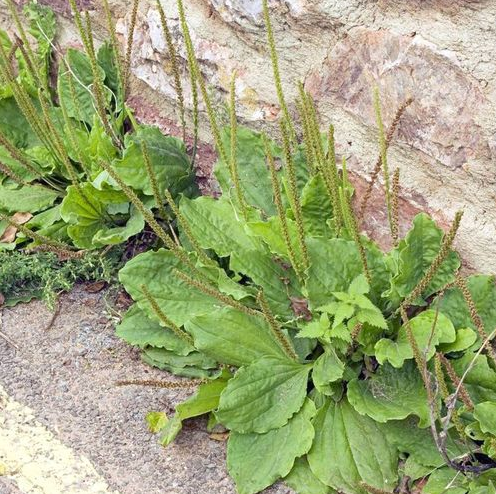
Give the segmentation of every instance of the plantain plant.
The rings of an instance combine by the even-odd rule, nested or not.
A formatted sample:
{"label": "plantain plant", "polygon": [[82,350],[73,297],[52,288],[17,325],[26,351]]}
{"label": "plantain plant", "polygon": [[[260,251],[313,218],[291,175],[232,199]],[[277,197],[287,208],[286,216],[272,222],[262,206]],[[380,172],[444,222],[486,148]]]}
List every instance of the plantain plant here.
{"label": "plantain plant", "polygon": [[[281,111],[279,142],[236,124],[234,76],[231,87],[230,128],[219,128],[191,42],[182,2],[177,0],[192,78],[203,96],[219,158],[214,171],[223,193],[219,198],[182,196],[177,205],[170,201],[177,218],[179,245],[149,216],[145,218],[167,247],[137,255],[120,272],[120,280],[135,302],[117,329],[118,336],[144,349],[144,359],[151,364],[195,381],[155,383],[163,387],[200,386],[190,398],[177,406],[173,418],[156,411],[147,418],[165,446],[175,439],[186,419],[208,413],[210,427],[221,425],[229,431],[227,466],[240,494],[258,493],[281,478],[300,494],[421,492],[428,494],[496,493],[496,353],[493,342],[496,331],[496,288],[493,276],[478,275],[462,277],[460,258],[452,246],[462,215],[458,212],[446,233],[425,213],[418,214],[406,236],[398,238],[398,170],[390,181],[387,149],[400,116],[409,102],[402,106],[387,134],[383,128],[378,95],[375,99],[381,151],[374,177],[382,170],[393,248],[386,251],[361,232],[361,219],[354,211],[354,188],[348,177],[345,158],[336,159],[333,127],[321,134],[313,100],[300,85],[297,120],[288,109],[281,86],[267,2],[263,2]],[[144,210],[138,198],[129,193],[130,201],[140,210]],[[370,188],[362,199],[363,212],[370,195]],[[119,182],[119,176],[108,168],[109,175]]]}
{"label": "plantain plant", "polygon": [[6,0],[17,34],[11,37],[4,31],[0,31],[0,249],[11,250],[18,246],[31,249],[40,245],[53,249],[94,249],[123,242],[142,231],[145,224],[142,213],[134,207],[116,182],[111,179],[104,167],[112,167],[162,224],[170,222],[172,217],[164,195],[166,191],[174,196],[180,193],[191,196],[198,194],[191,161],[181,140],[163,135],[157,127],[139,124],[126,104],[126,97],[129,92],[130,57],[137,9],[133,9],[132,22],[125,55],[120,53],[107,0],[101,0],[111,38],[96,49],[89,15],[78,12],[74,0],[70,1],[84,50],[70,48],[62,55],[55,41],[56,22],[53,11],[33,1],[24,7],[24,21],[12,0]]}

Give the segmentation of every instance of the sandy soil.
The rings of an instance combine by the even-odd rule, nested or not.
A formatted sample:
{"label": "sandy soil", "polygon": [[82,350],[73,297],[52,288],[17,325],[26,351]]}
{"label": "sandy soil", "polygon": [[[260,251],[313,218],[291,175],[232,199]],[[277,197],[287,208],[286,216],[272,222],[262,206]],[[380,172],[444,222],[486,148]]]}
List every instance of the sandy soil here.
{"label": "sandy soil", "polygon": [[[60,312],[51,328],[45,329],[52,315],[40,301],[3,310],[2,331],[18,348],[0,338],[0,383],[11,398],[33,409],[37,420],[55,434],[57,438],[76,452],[87,457],[112,489],[124,494],[235,494],[235,489],[225,470],[225,443],[213,440],[207,432],[203,419],[189,421],[174,444],[165,449],[157,443],[157,438],[148,431],[144,421],[145,414],[151,410],[163,410],[170,414],[174,406],[188,395],[189,391],[150,388],[131,386],[124,387],[114,386],[117,380],[134,378],[141,379],[175,379],[166,373],[150,368],[141,362],[138,353],[115,337],[112,320],[104,291],[93,295],[80,286],[71,293],[61,297]],[[19,492],[9,479],[0,477],[0,494],[15,494]],[[291,494],[291,490],[281,484],[266,491],[267,494]]]}

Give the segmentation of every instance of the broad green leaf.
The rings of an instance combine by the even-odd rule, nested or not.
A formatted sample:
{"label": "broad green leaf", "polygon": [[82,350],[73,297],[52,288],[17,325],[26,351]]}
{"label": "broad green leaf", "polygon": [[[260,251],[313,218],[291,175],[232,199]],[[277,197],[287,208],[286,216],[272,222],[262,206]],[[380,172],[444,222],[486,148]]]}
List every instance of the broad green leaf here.
{"label": "broad green leaf", "polygon": [[356,246],[354,242],[341,239],[334,239],[326,240],[319,238],[308,238],[307,243],[308,251],[311,265],[308,274],[307,289],[312,308],[321,306],[333,300],[332,292],[343,291],[347,290],[350,284],[362,271],[362,266]]}
{"label": "broad green leaf", "polygon": [[469,494],[496,494],[496,481],[495,483],[491,482],[490,484],[486,485],[477,486],[475,485],[470,487],[470,489]]}
{"label": "broad green leaf", "polygon": [[[271,253],[282,257],[289,263],[290,258],[284,238],[281,222],[279,217],[270,217],[267,221],[249,222],[246,228],[251,236],[261,238],[267,246]],[[302,259],[299,244],[296,223],[288,217],[287,224],[292,249],[299,263]]]}
{"label": "broad green leaf", "polygon": [[310,321],[303,324],[300,324],[301,330],[297,335],[297,338],[319,338],[323,336],[327,331],[330,327],[330,322],[327,313],[320,314],[320,319],[315,318]]}
{"label": "broad green leaf", "polygon": [[422,494],[466,494],[468,490],[468,486],[465,485],[465,477],[461,475],[451,468],[445,467],[437,470],[430,475],[427,483],[422,490]]}
{"label": "broad green leaf", "polygon": [[40,185],[24,185],[17,189],[11,189],[4,186],[0,185],[0,208],[10,212],[36,212],[44,210],[53,205],[60,195],[53,190]]}
{"label": "broad green leaf", "polygon": [[142,360],[146,363],[162,370],[166,370],[176,375],[194,378],[208,378],[213,377],[219,374],[216,362],[209,358],[198,352],[193,352],[185,356],[178,355],[163,348],[159,348],[147,347],[142,354]]}
{"label": "broad green leaf", "polygon": [[[62,102],[66,109],[68,116],[75,119],[86,123],[92,126],[96,108],[96,103],[95,98],[92,92],[94,87],[94,79],[90,61],[86,54],[79,50],[69,48],[64,58],[65,63],[61,62],[59,66],[58,79],[58,97]],[[103,83],[105,77],[105,73],[101,67],[97,68],[99,80]],[[105,92],[105,99],[108,104],[109,93]],[[71,91],[71,82],[73,87],[74,92]]]}
{"label": "broad green leaf", "polygon": [[87,249],[121,243],[142,230],[144,226],[144,221],[141,215],[134,207],[130,208],[129,218],[124,226],[117,226],[108,213],[108,206],[126,203],[127,198],[122,192],[110,189],[104,190],[99,190],[89,183],[84,183],[77,188],[69,185],[67,194],[62,203],[61,216],[69,224],[68,233],[77,247]]}
{"label": "broad green leaf", "polygon": [[[18,161],[12,157],[5,147],[0,145],[0,162],[8,168],[18,177],[22,178],[26,182],[31,182],[39,177],[36,170],[42,175],[46,174],[46,171],[40,166],[25,152],[25,159],[32,166],[35,171],[27,169]],[[5,175],[0,172],[0,184],[4,181]],[[31,151],[37,148],[31,148],[27,151]],[[1,106],[1,99],[0,104]]]}
{"label": "broad green leaf", "polygon": [[[488,335],[496,326],[496,290],[495,277],[486,275],[472,275],[467,278],[467,285],[480,317],[481,317]],[[458,288],[449,288],[440,301],[440,310],[448,315],[457,329],[464,328],[469,328],[476,329],[470,315],[469,309],[464,299],[462,294]]]}
{"label": "broad green leaf", "polygon": [[[36,40],[36,55],[33,61],[38,67],[41,75],[45,83],[48,84],[50,55],[52,50],[52,42],[56,33],[56,20],[54,12],[48,7],[39,4],[35,2],[28,2],[23,9],[23,13],[29,21],[28,31]],[[25,77],[29,74],[29,70],[24,70],[20,78]],[[37,90],[36,81],[31,82],[35,91]]]}
{"label": "broad green leaf", "polygon": [[293,270],[277,260],[267,252],[260,250],[239,250],[232,253],[230,260],[230,267],[234,272],[248,276],[257,287],[262,287],[266,298],[273,312],[282,318],[289,319],[295,319],[295,312],[292,307],[292,300],[299,300],[303,299],[300,287]]}
{"label": "broad green leaf", "polygon": [[207,357],[199,352],[192,352],[186,355],[181,355],[163,348],[149,347],[145,349],[144,356],[150,360],[153,360],[157,364],[169,365],[173,367],[182,367],[193,366],[205,369],[217,368],[217,362],[214,360]]}
{"label": "broad green leaf", "polygon": [[98,63],[105,73],[105,85],[111,89],[118,101],[120,97],[119,90],[119,82],[117,65],[116,64],[114,51],[111,42],[107,40],[100,46],[97,55]]}
{"label": "broad green leaf", "polygon": [[432,473],[432,468],[421,464],[415,461],[415,460],[412,456],[408,456],[403,465],[400,471],[403,477],[408,477],[413,481],[426,478]]}
{"label": "broad green leaf", "polygon": [[[392,279],[392,289],[401,299],[409,295],[427,271],[440,250],[444,233],[426,213],[420,213],[413,219],[413,227],[399,245],[399,271]],[[424,298],[436,292],[454,280],[454,275],[460,265],[459,256],[452,250],[447,258],[441,265],[431,282],[423,294]]]}
{"label": "broad green leaf", "polygon": [[189,285],[177,276],[176,269],[190,276],[194,276],[190,269],[177,259],[173,253],[164,249],[159,249],[157,252],[149,251],[136,257],[128,262],[119,272],[119,278],[127,291],[149,317],[157,320],[157,316],[142,292],[141,285],[145,285],[167,317],[179,326],[201,314],[209,314],[219,309],[223,305],[218,300]]}
{"label": "broad green leaf", "polygon": [[163,412],[152,411],[147,413],[145,419],[148,425],[150,432],[155,433],[161,430],[167,425],[168,419],[165,413]]}
{"label": "broad green leaf", "polygon": [[[100,161],[110,162],[117,156],[118,151],[113,144],[110,136],[106,132],[97,115],[95,115],[90,133],[86,137],[86,141],[83,148],[88,154],[91,161],[93,161],[93,168],[96,170],[101,170]],[[79,147],[83,147],[83,143],[81,143]]]}
{"label": "broad green leaf", "polygon": [[489,433],[496,437],[496,402],[483,402],[481,403],[477,403],[474,408],[474,418],[479,422],[481,430],[486,433]]}
{"label": "broad green leaf", "polygon": [[[428,360],[435,354],[436,346],[440,343],[453,343],[456,339],[456,333],[453,325],[449,319],[440,311],[437,315],[437,321],[435,325],[436,317],[436,310],[429,309],[412,318],[409,323],[413,335],[421,353]],[[377,342],[375,346],[376,353],[376,357],[380,364],[389,361],[395,368],[400,368],[406,359],[414,359],[413,351],[407,335],[405,324],[400,329],[396,341],[384,338]]]}
{"label": "broad green leaf", "polygon": [[34,168],[39,170],[42,176],[47,176],[53,173],[57,173],[69,180],[69,175],[65,167],[58,162],[52,153],[44,146],[35,146],[25,150],[25,158],[33,164]]}
{"label": "broad green leaf", "polygon": [[391,272],[388,268],[386,261],[386,257],[381,249],[372,241],[363,236],[362,235],[361,240],[366,250],[368,268],[372,275],[372,281],[368,298],[378,307],[382,310],[390,308],[391,301],[384,297],[383,295],[390,287]]}
{"label": "broad green leaf", "polygon": [[236,432],[245,433],[253,432],[262,433],[281,427],[301,408],[306,395],[308,376],[311,366],[299,364],[287,359],[283,359],[272,357],[264,357],[248,366],[240,368],[221,395],[219,409],[216,415],[219,421],[228,428]]}
{"label": "broad green leaf", "polygon": [[319,390],[332,382],[338,381],[343,377],[345,365],[339,358],[331,347],[325,349],[323,354],[318,357],[314,364],[312,374],[312,379],[315,385]]}
{"label": "broad green leaf", "polygon": [[162,445],[166,446],[173,441],[182,428],[182,424],[183,420],[205,414],[217,408],[219,400],[220,394],[225,387],[231,376],[230,372],[224,369],[220,375],[215,379],[200,385],[196,392],[190,397],[176,407],[176,412],[173,418],[167,422],[165,426],[162,430],[161,438],[160,440]]}
{"label": "broad green leaf", "polygon": [[348,289],[348,293],[353,296],[358,295],[363,295],[369,293],[370,289],[370,286],[364,274],[360,274],[352,281]]}
{"label": "broad green leaf", "polygon": [[328,486],[322,483],[313,473],[310,468],[306,457],[300,457],[295,460],[294,466],[288,476],[284,478],[284,482],[297,492],[299,494],[335,494],[335,491]]}
{"label": "broad green leaf", "polygon": [[451,343],[440,344],[438,348],[443,354],[454,352],[459,352],[467,349],[471,347],[477,340],[477,333],[473,330],[469,328],[463,328],[456,331],[456,340]]}
{"label": "broad green leaf", "polygon": [[317,237],[332,238],[332,233],[331,229],[328,223],[332,216],[332,205],[321,175],[317,174],[304,186],[301,198],[301,207],[306,234],[311,237]]}
{"label": "broad green leaf", "polygon": [[458,376],[461,378],[470,367],[470,369],[464,379],[464,384],[472,400],[476,403],[490,401],[496,402],[496,372],[489,366],[488,359],[485,355],[477,355],[471,352],[467,352],[464,356],[459,359],[450,360]]}
{"label": "broad green leaf", "polygon": [[216,199],[207,196],[203,196],[192,200],[183,197],[180,206],[181,212],[188,222],[191,228],[195,233],[195,237],[202,248],[207,249],[212,249],[221,257],[230,256],[234,251],[258,249],[260,242],[246,234],[244,228],[245,223],[241,217],[237,217],[235,210],[226,198]]}
{"label": "broad green leaf", "polygon": [[113,162],[115,170],[126,184],[150,196],[153,194],[152,186],[145,167],[141,146],[141,142],[145,141],[147,148],[151,166],[156,179],[160,194],[167,188],[174,198],[181,192],[197,191],[194,182],[194,176],[191,171],[190,162],[183,143],[179,139],[169,136],[164,136],[158,127],[140,125],[137,131],[131,134],[127,134],[125,140],[125,147],[122,158]]}
{"label": "broad green leaf", "polygon": [[229,307],[225,307],[221,310],[197,316],[184,325],[188,331],[193,336],[196,348],[220,362],[227,364],[239,366],[250,364],[255,360],[268,356],[284,358],[286,355],[277,342],[264,318],[250,315]]}
{"label": "broad green leaf", "polygon": [[[430,428],[420,429],[417,418],[411,416],[406,419],[398,421],[394,420],[389,422],[385,425],[384,430],[388,440],[391,444],[395,445],[400,453],[406,453],[419,464],[429,467],[439,467],[444,465],[445,461],[438,450],[434,441]],[[457,435],[456,440],[449,434],[446,444],[447,454],[453,459],[459,456],[461,451],[467,450],[467,445],[464,440],[459,440]]]}
{"label": "broad green leaf", "polygon": [[348,400],[359,414],[365,414],[379,422],[406,418],[411,414],[417,415],[420,419],[420,427],[427,427],[430,422],[427,395],[422,379],[414,361],[407,361],[401,369],[396,369],[390,365],[386,364],[379,367],[376,373],[364,380],[354,379],[348,383]]}
{"label": "broad green leaf", "polygon": [[[130,208],[127,204],[125,208],[129,207],[129,218],[124,226],[112,226],[109,228],[98,230],[94,236],[92,242],[96,245],[113,245],[121,243],[125,241],[143,230],[145,223],[142,215],[132,204]],[[112,206],[111,203],[108,207],[109,213]],[[72,233],[77,229],[73,229]]]}
{"label": "broad green leaf", "polygon": [[377,327],[383,329],[387,329],[388,327],[386,320],[381,312],[378,308],[374,307],[373,309],[359,309],[356,313],[356,319],[363,324],[366,323],[371,326]]}
{"label": "broad green leaf", "polygon": [[[269,171],[266,161],[264,146],[261,134],[245,127],[237,127],[237,166],[243,195],[248,203],[265,212],[268,217],[276,214]],[[234,195],[232,191],[232,183],[228,165],[219,160],[215,166],[215,175],[225,196]],[[230,129],[222,129],[222,139],[228,156],[230,152]],[[273,151],[277,151],[273,145]],[[277,157],[278,153],[273,153]]]}
{"label": "broad green leaf", "polygon": [[120,323],[116,327],[116,334],[129,344],[143,348],[150,346],[167,349],[179,355],[187,355],[194,351],[194,347],[155,320],[148,318],[146,314],[135,303],[128,311]]}
{"label": "broad green leaf", "polygon": [[254,494],[273,484],[276,480],[287,475],[291,470],[297,457],[304,455],[310,449],[314,436],[314,431],[311,421],[316,412],[315,406],[311,400],[307,399],[300,411],[293,416],[286,425],[269,431],[263,434],[252,433],[246,434],[231,432],[227,448],[227,464],[228,470],[235,482],[239,494]]}
{"label": "broad green leaf", "polygon": [[220,396],[232,376],[230,372],[226,369],[224,369],[219,377],[214,380],[201,384],[195,394],[180,404],[176,408],[176,414],[182,420],[202,415],[212,411],[218,408]]}
{"label": "broad green leaf", "polygon": [[387,441],[384,430],[387,426],[379,424],[369,417],[358,414],[344,397],[338,404],[331,399],[327,400],[324,406],[320,408],[313,422],[315,430],[315,438],[314,443],[308,455],[308,460],[313,473],[324,483],[337,490],[350,494],[366,494],[366,490],[359,485],[363,482],[375,488],[390,492],[396,487],[398,458],[396,448]]}
{"label": "broad green leaf", "polygon": [[161,431],[160,439],[160,443],[164,446],[169,445],[175,439],[182,428],[182,421],[178,416],[174,416],[172,419],[168,420],[164,427]]}
{"label": "broad green leaf", "polygon": [[40,144],[40,142],[37,136],[31,128],[28,122],[15,102],[14,98],[6,98],[4,99],[0,99],[0,129],[16,148],[23,149],[33,147]]}
{"label": "broad green leaf", "polygon": [[342,302],[336,304],[336,310],[334,314],[334,318],[332,326],[334,328],[341,324],[346,320],[352,317],[355,311],[355,306]]}

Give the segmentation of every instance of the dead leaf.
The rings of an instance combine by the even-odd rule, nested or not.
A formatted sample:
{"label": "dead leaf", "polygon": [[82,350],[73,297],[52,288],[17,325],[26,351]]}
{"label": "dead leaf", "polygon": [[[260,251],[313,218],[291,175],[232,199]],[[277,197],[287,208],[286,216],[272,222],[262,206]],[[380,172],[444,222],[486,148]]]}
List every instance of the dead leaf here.
{"label": "dead leaf", "polygon": [[3,306],[3,305],[5,301],[5,297],[0,291],[0,307]]}
{"label": "dead leaf", "polygon": [[308,307],[308,300],[304,299],[305,298],[290,297],[291,307],[294,313],[297,317],[301,317],[305,320],[308,321],[312,320],[312,315]]}
{"label": "dead leaf", "polygon": [[213,440],[222,442],[226,441],[229,437],[229,432],[225,432],[221,433],[212,433],[209,435],[210,439],[214,439]]}
{"label": "dead leaf", "polygon": [[127,309],[132,305],[133,301],[131,297],[125,292],[124,291],[120,291],[117,297],[116,296],[115,305],[120,309]]}
{"label": "dead leaf", "polygon": [[86,285],[85,290],[86,292],[91,293],[97,293],[101,291],[107,285],[107,281],[99,281],[91,283],[90,283]]}
{"label": "dead leaf", "polygon": [[[0,242],[5,243],[11,243],[15,241],[16,236],[18,229],[13,225],[9,225],[4,232],[0,238]],[[34,216],[30,213],[24,212],[16,212],[11,218],[12,220],[21,225],[26,223]]]}

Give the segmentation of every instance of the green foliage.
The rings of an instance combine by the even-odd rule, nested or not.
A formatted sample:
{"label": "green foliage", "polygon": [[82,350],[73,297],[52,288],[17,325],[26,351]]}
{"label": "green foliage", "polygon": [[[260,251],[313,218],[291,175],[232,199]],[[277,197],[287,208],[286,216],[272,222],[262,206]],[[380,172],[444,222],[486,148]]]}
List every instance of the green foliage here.
{"label": "green foliage", "polygon": [[[91,249],[122,242],[141,231],[146,221],[159,240],[153,249],[131,259],[118,276],[135,303],[116,330],[120,337],[141,349],[144,362],[178,375],[202,380],[195,394],[177,407],[173,418],[157,411],[147,417],[149,425],[167,446],[181,430],[184,420],[204,414],[230,431],[227,465],[240,494],[254,494],[282,478],[300,493],[359,494],[397,491],[401,482],[413,488],[417,480],[428,477],[424,492],[482,493],[494,491],[496,459],[496,428],[493,415],[496,404],[496,357],[490,341],[494,338],[496,289],[493,278],[479,275],[464,281],[459,276],[460,258],[451,247],[462,215],[457,214],[447,234],[426,213],[418,214],[405,238],[397,238],[397,173],[390,191],[386,151],[392,135],[384,131],[378,97],[376,103],[389,221],[395,247],[387,253],[362,233],[353,209],[353,190],[344,161],[337,166],[332,125],[326,136],[321,135],[314,102],[301,85],[298,104],[304,141],[298,142],[298,123],[292,121],[281,84],[267,2],[263,4],[277,90],[282,111],[280,143],[252,130],[237,127],[235,111],[235,85],[232,77],[229,129],[221,129],[194,51],[181,0],[177,2],[185,43],[193,94],[195,137],[198,129],[198,88],[205,104],[219,158],[214,170],[222,191],[221,198],[199,197],[184,144],[152,127],[137,124],[125,103],[137,5],[134,1],[124,67],[118,49],[107,3],[103,2],[112,39],[95,53],[89,19],[73,12],[86,52],[70,50],[60,65],[56,89],[49,86],[47,67],[54,30],[53,17],[29,6],[30,34],[39,42],[34,50],[21,30],[22,46],[15,46],[5,33],[0,33],[0,163],[0,228],[16,227],[15,245],[46,243],[59,250],[68,247]],[[25,226],[5,217],[15,212],[35,214]],[[181,106],[183,95],[175,67],[175,86]],[[12,50],[18,62],[15,68],[7,56]],[[167,38],[166,15],[161,11],[162,25]],[[177,56],[168,38],[170,56]]]}
{"label": "green foliage", "polygon": [[[114,36],[95,52],[90,25],[84,26],[82,16],[75,10],[75,19],[85,50],[70,48],[58,62],[58,71],[55,84],[48,76],[53,56],[52,42],[56,32],[55,16],[51,10],[32,1],[23,8],[23,20],[10,0],[9,5],[19,35],[12,41],[4,31],[0,32],[0,239],[10,221],[17,229],[17,235],[0,242],[0,249],[11,250],[17,246],[31,247],[54,239],[65,248],[92,249],[124,242],[144,229],[143,215],[122,192],[120,184],[110,178],[108,168],[116,170],[123,181],[146,201],[146,209],[159,216],[161,222],[169,221],[168,213],[159,215],[165,211],[164,191],[169,190],[174,199],[181,193],[192,197],[198,194],[189,157],[182,142],[172,137],[163,135],[158,128],[139,124],[135,121],[123,95],[121,56]],[[21,229],[12,223],[14,213],[47,213],[57,211],[58,219],[49,225],[34,221]],[[145,166],[145,152],[141,143],[146,141],[149,152],[151,174]],[[154,183],[159,183],[159,195],[151,198]]]}
{"label": "green foliage", "polygon": [[118,260],[115,255],[108,255],[104,256],[90,252],[83,257],[65,260],[60,260],[56,254],[49,252],[39,252],[28,254],[17,252],[8,252],[0,251],[0,293],[5,299],[3,303],[6,306],[13,306],[20,302],[26,302],[34,298],[40,298],[46,302],[49,308],[53,309],[57,296],[61,292],[70,290],[77,281],[112,281],[118,265]]}
{"label": "green foliage", "polygon": [[[309,268],[298,276],[289,250],[302,255],[288,191],[280,189],[285,219],[258,201],[260,196],[276,194],[274,181],[257,181],[257,195],[250,195],[244,187],[245,213],[234,195],[228,174],[221,198],[182,199],[178,211],[201,252],[186,243],[180,248],[184,255],[162,249],[137,256],[120,271],[120,280],[148,318],[159,319],[140,287],[144,284],[171,323],[181,326],[192,338],[192,347],[217,363],[236,367],[233,377],[223,380],[219,400],[207,411],[230,432],[227,465],[240,493],[255,494],[282,477],[299,492],[362,494],[369,492],[393,492],[405,474],[411,477],[410,484],[432,472],[444,472],[447,457],[452,474],[467,467],[465,492],[478,492],[482,476],[475,474],[493,466],[495,447],[491,411],[496,401],[496,376],[475,330],[472,315],[459,288],[445,288],[454,281],[460,262],[457,254],[451,251],[438,262],[447,235],[425,214],[417,215],[411,229],[392,251],[385,253],[373,241],[361,236],[358,243],[346,226],[337,231],[329,195],[309,192],[324,182],[320,171],[299,186],[302,208]],[[493,278],[473,277],[467,280],[474,302],[488,328],[492,323],[492,301],[496,294]],[[445,356],[450,367],[442,370],[447,393],[453,393],[466,370],[462,386],[476,406],[469,411],[457,391],[453,410],[433,369],[436,352]],[[165,346],[161,338],[171,334],[165,321],[162,335],[129,329],[124,338],[136,345]],[[258,154],[260,134],[241,128],[244,138],[237,141],[240,156],[250,156],[250,145]],[[164,445],[178,434],[183,417],[176,413],[161,432]],[[408,301],[429,271],[433,272],[421,297]],[[452,420],[444,446],[438,442],[449,409]],[[338,175],[340,190],[351,188],[341,170]],[[364,250],[371,280],[366,276],[359,248]],[[296,353],[296,361],[285,349],[279,334]],[[285,221],[292,236],[285,238],[282,225]],[[267,308],[261,304],[260,292],[267,298]],[[284,183],[284,166],[276,177]],[[179,222],[179,238],[185,238]]]}

